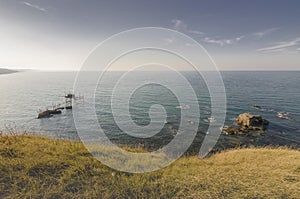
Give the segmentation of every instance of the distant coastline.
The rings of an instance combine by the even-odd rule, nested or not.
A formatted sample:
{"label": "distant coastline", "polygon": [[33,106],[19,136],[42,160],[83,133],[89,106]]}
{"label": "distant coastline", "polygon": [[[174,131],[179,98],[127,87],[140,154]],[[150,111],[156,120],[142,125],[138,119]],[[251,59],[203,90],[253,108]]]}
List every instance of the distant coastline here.
{"label": "distant coastline", "polygon": [[3,74],[9,74],[18,72],[20,71],[7,69],[3,68],[0,68],[0,75]]}

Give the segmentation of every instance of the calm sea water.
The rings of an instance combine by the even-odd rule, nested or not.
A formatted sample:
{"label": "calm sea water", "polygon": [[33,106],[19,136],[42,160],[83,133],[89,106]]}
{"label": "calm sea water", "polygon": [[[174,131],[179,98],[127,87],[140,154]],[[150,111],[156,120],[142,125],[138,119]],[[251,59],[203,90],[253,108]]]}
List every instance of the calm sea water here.
{"label": "calm sea water", "polygon": [[[300,147],[300,72],[222,72],[227,98],[227,105],[226,126],[234,123],[237,116],[242,113],[247,112],[261,115],[270,121],[269,129],[253,143],[257,145],[289,145]],[[72,90],[76,72],[22,72],[0,76],[0,129],[7,132],[13,128],[18,132],[26,131],[48,136],[74,139],[78,138],[73,120],[72,111],[63,111],[61,115],[56,115],[50,118],[36,119],[38,110],[64,102],[64,93]],[[132,95],[130,103],[130,110],[131,118],[139,125],[146,125],[150,123],[148,112],[151,105],[160,104],[165,107],[167,114],[167,123],[161,132],[151,140],[135,140],[121,131],[114,120],[110,107],[110,98],[113,87],[109,80],[118,79],[122,74],[118,72],[109,72],[105,85],[99,85],[96,91],[96,110],[99,122],[110,138],[116,142],[123,143],[137,143],[150,144],[161,142],[168,143],[172,138],[171,130],[177,128],[180,120],[180,104],[170,90],[158,85],[149,85],[141,88]],[[200,107],[201,119],[199,129],[200,140],[206,133],[208,122],[207,118],[210,117],[210,99],[204,81],[196,73],[184,71],[183,75],[189,80],[197,95]],[[152,75],[172,82],[173,86],[181,88],[182,84],[165,72],[156,73],[152,72],[137,72],[131,79],[144,79]],[[225,145],[229,142],[243,140],[243,137],[228,137],[221,135],[219,146]],[[276,116],[277,112],[289,112],[289,119],[281,119]],[[87,80],[85,86],[91,86],[88,80],[94,73],[86,72]],[[261,110],[252,109],[253,104],[261,106]],[[90,112],[86,110],[86,119],[90,118]],[[85,99],[84,103],[91,103],[90,99]],[[123,95],[127,94],[125,89]],[[127,121],[123,120],[125,126]]]}

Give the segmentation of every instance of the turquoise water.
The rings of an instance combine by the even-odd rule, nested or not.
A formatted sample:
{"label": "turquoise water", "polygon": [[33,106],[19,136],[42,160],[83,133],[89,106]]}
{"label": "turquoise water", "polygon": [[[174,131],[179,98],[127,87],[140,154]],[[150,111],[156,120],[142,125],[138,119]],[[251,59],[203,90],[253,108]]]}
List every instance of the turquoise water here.
{"label": "turquoise water", "polygon": [[[300,72],[222,72],[227,98],[226,126],[234,123],[236,117],[243,112],[248,112],[261,115],[270,121],[268,130],[252,144],[257,145],[287,145],[300,146]],[[27,131],[38,134],[69,139],[78,139],[71,111],[63,111],[61,115],[56,115],[50,118],[36,119],[38,110],[64,102],[64,93],[72,90],[76,73],[72,72],[22,72],[0,76],[0,130],[5,131],[13,129],[18,132]],[[163,129],[151,139],[136,139],[123,133],[115,122],[111,113],[110,100],[114,84],[110,84],[110,80],[117,79],[123,74],[116,72],[109,72],[105,83],[97,86],[96,95],[96,111],[100,125],[111,140],[123,144],[137,144],[141,143],[150,147],[168,143],[173,137],[171,131],[178,128],[180,117],[180,104],[172,92],[164,87],[155,84],[142,87],[133,94],[130,101],[130,112],[132,120],[138,125],[147,125],[151,122],[148,113],[149,108],[154,104],[161,104],[165,108],[167,115],[166,123]],[[198,139],[200,142],[207,130],[210,114],[210,97],[204,82],[195,72],[182,72],[191,84],[197,95],[201,114]],[[145,78],[151,78],[151,75],[170,81],[177,88],[184,89],[180,83],[166,72],[136,72],[132,78],[132,81]],[[219,146],[226,145],[230,142],[245,139],[221,136]],[[277,117],[277,112],[288,112],[290,119],[282,119]],[[252,109],[253,104],[261,106],[261,110]],[[86,72],[86,77],[97,75],[94,73]],[[86,98],[84,104],[91,103],[91,99]],[[88,109],[85,114],[88,121],[90,114]],[[86,86],[92,86],[87,77]],[[124,89],[124,95],[126,95],[126,89]],[[162,119],[158,117],[157,122]],[[127,121],[123,120],[125,126]]]}

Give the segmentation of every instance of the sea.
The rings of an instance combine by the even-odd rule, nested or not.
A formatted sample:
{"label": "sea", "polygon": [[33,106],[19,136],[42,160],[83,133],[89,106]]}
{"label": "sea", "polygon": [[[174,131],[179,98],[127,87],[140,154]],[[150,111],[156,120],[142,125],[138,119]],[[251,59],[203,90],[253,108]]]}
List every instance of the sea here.
{"label": "sea", "polygon": [[[300,148],[300,72],[292,71],[221,71],[226,95],[226,115],[224,125],[233,126],[239,114],[247,112],[260,115],[270,122],[268,127],[260,136],[254,137],[221,135],[217,144],[217,148],[227,148],[234,145],[275,146],[288,146]],[[174,132],[179,129],[182,111],[190,111],[188,103],[182,104],[172,92],[172,90],[154,83],[142,86],[132,93],[128,93],[130,84],[122,84],[124,88],[116,97],[120,102],[130,96],[128,115],[118,115],[118,122],[112,112],[111,99],[116,81],[124,74],[124,72],[106,72],[105,82],[97,85],[93,82],[89,82],[90,76],[99,75],[99,72],[83,72],[86,77],[85,87],[94,86],[95,92],[94,99],[85,96],[85,89],[81,89],[79,93],[73,93],[81,97],[79,102],[86,105],[95,103],[95,110],[99,124],[109,138],[117,144],[140,145],[155,149],[169,143],[174,136]],[[0,133],[27,133],[63,139],[74,140],[79,139],[75,124],[72,110],[62,110],[62,113],[48,118],[37,119],[38,112],[58,106],[65,107],[65,95],[74,91],[74,85],[78,72],[53,72],[25,71],[16,73],[0,75]],[[200,145],[207,132],[209,124],[215,119],[211,117],[211,100],[209,91],[205,82],[199,73],[186,71],[181,72],[195,91],[200,111],[199,126],[194,145]],[[182,82],[167,72],[140,71],[132,73],[128,81],[135,82],[153,77],[169,82],[177,91],[181,89],[184,96],[189,97]],[[133,120],[136,125],[146,126],[153,122],[164,123],[163,127],[151,138],[137,138],[122,131],[118,124],[121,120],[122,126],[131,125]],[[158,104],[165,108],[166,117],[149,115],[149,110],[153,104]],[[86,122],[92,118],[92,111],[88,109],[82,109]],[[89,122],[79,124],[89,128]],[[284,114],[284,118],[277,116],[280,112]],[[260,108],[253,108],[254,104]]]}

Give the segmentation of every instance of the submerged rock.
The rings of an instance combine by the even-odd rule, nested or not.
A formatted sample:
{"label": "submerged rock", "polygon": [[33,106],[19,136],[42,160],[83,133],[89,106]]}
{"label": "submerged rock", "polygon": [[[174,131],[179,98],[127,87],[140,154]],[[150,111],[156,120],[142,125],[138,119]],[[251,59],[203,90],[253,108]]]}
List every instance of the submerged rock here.
{"label": "submerged rock", "polygon": [[262,107],[258,105],[253,105],[252,108],[260,110],[261,108],[262,110]]}
{"label": "submerged rock", "polygon": [[238,134],[239,130],[238,128],[234,127],[223,127],[222,132],[227,135],[234,135]]}

